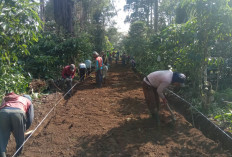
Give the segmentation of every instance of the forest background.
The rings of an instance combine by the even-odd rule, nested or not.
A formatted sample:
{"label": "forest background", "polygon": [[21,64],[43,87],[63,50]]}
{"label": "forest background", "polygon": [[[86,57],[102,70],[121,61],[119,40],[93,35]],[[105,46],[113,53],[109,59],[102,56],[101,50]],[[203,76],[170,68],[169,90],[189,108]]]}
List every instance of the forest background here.
{"label": "forest background", "polygon": [[[60,77],[61,71],[65,65],[73,63],[77,64],[87,59],[92,59],[92,51],[113,53],[111,52],[115,51],[123,52],[135,58],[137,71],[145,75],[153,71],[169,69],[186,74],[187,78],[186,87],[176,92],[193,105],[222,127],[232,131],[232,81],[231,77],[232,71],[232,1],[228,0],[127,0],[124,9],[127,15],[125,22],[130,24],[130,28],[127,34],[122,33],[117,30],[115,21],[112,20],[117,13],[114,4],[115,0],[40,0],[39,2],[32,0],[0,0],[0,50],[1,54],[0,61],[0,94],[2,98],[8,90],[17,93],[29,93],[29,84],[35,79],[47,80],[52,79],[56,80]],[[39,91],[44,92],[45,87]]]}

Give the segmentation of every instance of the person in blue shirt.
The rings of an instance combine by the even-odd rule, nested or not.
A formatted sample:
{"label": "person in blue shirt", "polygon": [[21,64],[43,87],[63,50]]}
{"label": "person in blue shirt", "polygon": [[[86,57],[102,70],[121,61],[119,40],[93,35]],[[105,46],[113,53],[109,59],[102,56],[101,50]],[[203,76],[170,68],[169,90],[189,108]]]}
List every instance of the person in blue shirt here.
{"label": "person in blue shirt", "polygon": [[92,64],[91,60],[85,60],[85,64],[87,69],[87,74],[86,72],[87,76],[90,75],[91,72]]}

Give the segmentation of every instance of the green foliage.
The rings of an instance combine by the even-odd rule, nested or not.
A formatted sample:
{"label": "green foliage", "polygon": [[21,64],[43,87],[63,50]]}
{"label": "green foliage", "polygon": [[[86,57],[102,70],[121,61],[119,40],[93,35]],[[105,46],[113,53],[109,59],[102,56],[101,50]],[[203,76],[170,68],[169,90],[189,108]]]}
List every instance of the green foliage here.
{"label": "green foliage", "polygon": [[232,103],[227,103],[229,104],[225,104],[227,105],[222,107],[221,106],[219,107],[218,105],[217,109],[215,106],[214,111],[213,113],[215,114],[212,115],[215,120],[217,120],[220,126],[225,128],[227,130],[231,132],[232,132],[232,124],[231,126],[232,122]]}
{"label": "green foliage", "polygon": [[33,41],[38,41],[39,30],[41,29],[41,22],[39,17],[37,13],[34,8],[38,4],[34,3],[33,3],[29,0],[18,0],[6,1],[4,0],[0,2],[0,50],[2,61],[6,60],[10,61],[13,60],[13,61],[17,60],[17,56],[20,54],[29,54],[28,47],[28,46],[32,44]]}
{"label": "green foliage", "polygon": [[219,102],[223,100],[232,102],[232,88],[228,88],[226,89],[215,93],[215,99]]}
{"label": "green foliage", "polygon": [[140,21],[139,21],[132,24],[130,29],[128,38],[127,39],[126,48],[129,54],[138,56],[142,56],[145,51],[144,51],[147,44],[146,43],[146,36],[147,30],[144,22]]}
{"label": "green foliage", "polygon": [[111,27],[107,29],[105,34],[108,38],[109,42],[111,43],[113,48],[116,49],[121,49],[121,45],[119,45],[121,40],[122,40],[123,36],[123,34],[117,31],[118,30],[114,27]]}
{"label": "green foliage", "polygon": [[130,56],[136,56],[135,59],[136,59],[137,67],[140,71],[142,69],[140,68],[146,67],[147,64],[148,63],[143,61],[146,60],[148,52],[147,51],[149,44],[149,43],[147,40],[147,29],[146,24],[142,21],[138,21],[131,24],[129,35],[124,41],[124,47],[127,52]]}
{"label": "green foliage", "polygon": [[43,38],[40,38],[39,41],[29,48],[32,55],[28,56],[23,56],[19,59],[23,62],[25,70],[30,72],[34,78],[40,78],[44,79],[53,78],[57,78],[61,76],[61,72],[63,67],[72,63],[77,64],[80,62],[82,62],[87,59],[90,59],[92,55],[93,46],[92,45],[89,38],[91,38],[86,34],[80,34],[79,37],[73,38],[68,38],[55,34],[50,33],[48,32],[44,32],[43,34]]}
{"label": "green foliage", "polygon": [[105,41],[104,39],[105,42],[103,46],[103,50],[106,51],[111,51],[109,52],[113,51],[114,47],[113,46],[109,40],[107,36],[105,36]]}
{"label": "green foliage", "polygon": [[28,86],[30,79],[30,75],[25,73],[21,66],[18,64],[15,63],[10,65],[6,65],[2,64],[0,67],[0,95],[2,96],[4,95],[6,91],[13,91],[16,93],[26,93],[27,89],[28,91]]}
{"label": "green foliage", "polygon": [[0,54],[1,52],[0,61],[0,94],[4,95],[6,91],[13,91],[16,93],[21,93],[26,92],[28,88],[29,78],[28,74],[25,73],[22,65],[17,62],[19,55],[28,55],[29,51],[28,49],[30,45],[34,42],[38,41],[39,32],[41,28],[41,21],[35,9],[38,4],[34,3],[29,0],[13,0],[9,1],[3,0],[0,3]]}
{"label": "green foliage", "polygon": [[[219,86],[223,84],[223,81],[229,77],[230,72],[225,64],[226,58],[222,58],[221,56],[231,57],[231,39],[232,30],[231,25],[232,20],[231,11],[224,1],[201,1],[183,0],[179,7],[185,10],[189,20],[185,23],[179,24],[174,24],[167,27],[158,34],[151,36],[146,34],[146,30],[142,36],[139,31],[142,30],[142,24],[132,24],[130,29],[129,36],[124,42],[125,44],[125,48],[128,53],[135,54],[135,58],[138,63],[140,70],[147,74],[153,70],[170,69],[182,72],[186,74],[188,78],[188,85],[192,88],[194,97],[201,96],[201,92],[204,80],[207,79],[204,73],[208,68],[213,66],[221,70],[221,72],[216,79],[221,79],[219,80],[214,80],[213,88],[218,90],[217,86],[219,82]],[[161,59],[160,63],[156,61],[159,55]],[[229,79],[226,85],[230,84]]]}
{"label": "green foliage", "polygon": [[217,115],[213,118],[216,119],[223,121],[230,121],[228,122],[232,123],[232,113],[230,112],[226,113],[221,114],[223,115]]}

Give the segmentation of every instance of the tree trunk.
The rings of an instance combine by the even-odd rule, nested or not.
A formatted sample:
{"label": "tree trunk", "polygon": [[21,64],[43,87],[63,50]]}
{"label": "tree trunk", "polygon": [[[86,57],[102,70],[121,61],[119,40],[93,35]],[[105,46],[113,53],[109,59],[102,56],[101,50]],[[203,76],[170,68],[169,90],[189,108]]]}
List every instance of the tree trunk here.
{"label": "tree trunk", "polygon": [[54,0],[54,17],[57,24],[63,26],[64,29],[69,33],[73,33],[73,10],[74,2],[71,0]]}
{"label": "tree trunk", "polygon": [[40,0],[40,18],[44,23],[45,21],[45,10],[44,7],[45,9],[44,4],[44,0]]}
{"label": "tree trunk", "polygon": [[155,17],[154,22],[154,29],[157,34],[158,30],[158,0],[155,0],[154,11],[154,19]]}
{"label": "tree trunk", "polygon": [[150,16],[150,25],[152,29],[153,27],[153,2],[151,0],[150,5],[150,13],[151,11]]}

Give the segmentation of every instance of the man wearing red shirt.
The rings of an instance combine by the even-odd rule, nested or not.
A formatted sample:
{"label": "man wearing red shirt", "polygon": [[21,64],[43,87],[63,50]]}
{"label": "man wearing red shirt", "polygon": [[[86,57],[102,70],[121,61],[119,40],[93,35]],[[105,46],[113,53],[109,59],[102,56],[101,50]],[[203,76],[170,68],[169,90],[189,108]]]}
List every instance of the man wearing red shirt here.
{"label": "man wearing red shirt", "polygon": [[67,87],[67,91],[68,91],[69,91],[66,95],[70,97],[71,95],[71,90],[70,92],[69,90],[72,88],[72,79],[74,78],[76,70],[76,68],[74,64],[69,65],[65,66],[62,72],[62,78],[63,78],[65,83],[66,83]]}
{"label": "man wearing red shirt", "polygon": [[[6,154],[5,154],[8,141],[10,137],[10,133],[12,132],[15,138],[16,144],[16,151],[20,148],[24,141],[25,140],[24,133],[31,125],[32,122],[34,118],[34,110],[31,97],[29,95],[25,95],[21,96],[16,94],[12,92],[13,93],[8,93],[4,98],[1,105],[0,106],[0,157],[6,157]],[[22,148],[18,151],[17,155],[21,154]]]}

